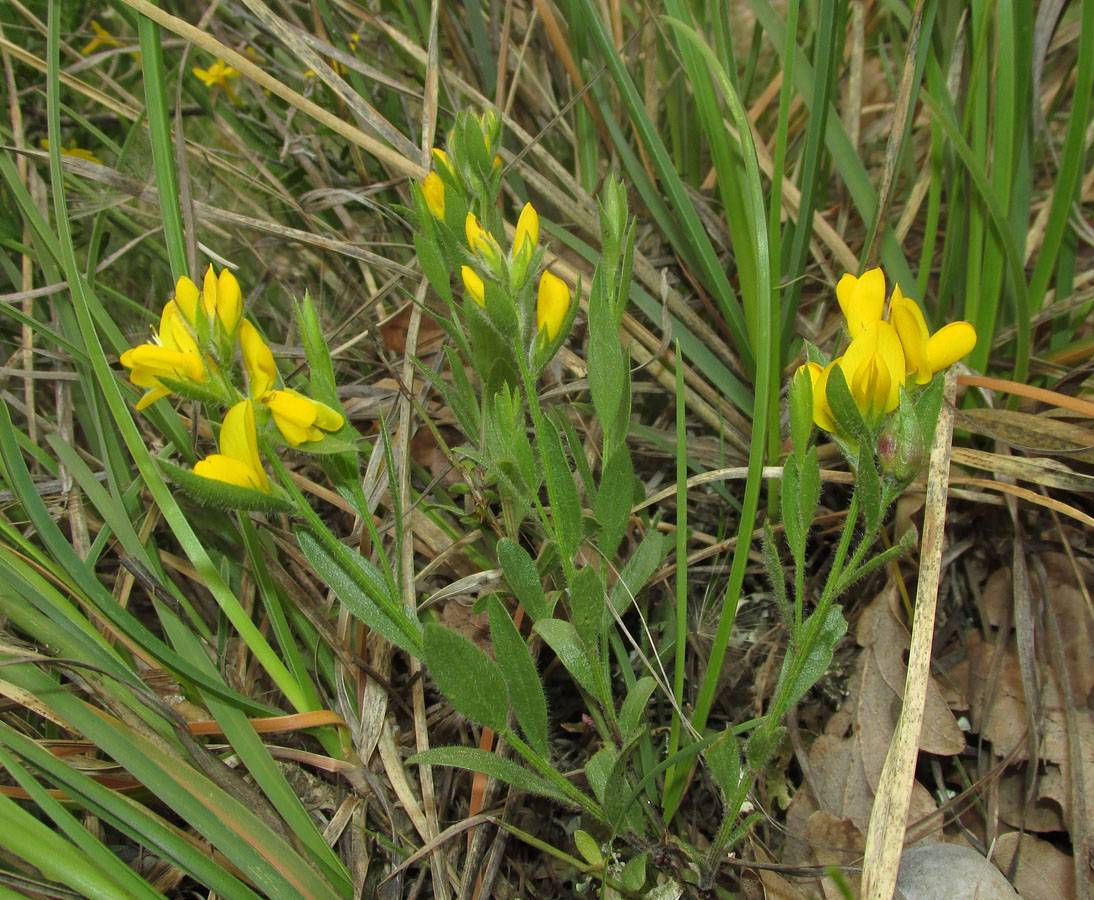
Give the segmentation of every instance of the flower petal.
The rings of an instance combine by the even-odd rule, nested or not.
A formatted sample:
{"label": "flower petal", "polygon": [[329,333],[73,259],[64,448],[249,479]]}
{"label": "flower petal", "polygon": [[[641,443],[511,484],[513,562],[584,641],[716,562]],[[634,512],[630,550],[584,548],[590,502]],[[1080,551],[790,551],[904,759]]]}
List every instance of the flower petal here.
{"label": "flower petal", "polygon": [[889,319],[896,330],[904,350],[908,374],[914,373],[916,382],[921,385],[929,382],[933,374],[927,358],[927,347],[929,336],[929,331],[921,309],[915,301],[905,297],[896,285],[890,302]]}
{"label": "flower petal", "polygon": [[[888,321],[876,320],[865,325],[857,337],[852,340],[839,363],[849,386],[853,388],[855,376],[861,366],[875,353],[879,354],[887,370],[889,377],[887,398],[884,407],[885,413],[895,409],[899,402],[899,388],[905,381],[905,358],[899,337],[894,327]],[[861,396],[855,395],[856,403],[865,412],[869,407],[866,395]]]}
{"label": "flower petal", "polygon": [[248,375],[249,390],[252,397],[260,400],[273,388],[277,378],[277,369],[272,352],[251,322],[244,318],[239,325],[239,339],[244,365]]}
{"label": "flower petal", "polygon": [[885,279],[882,271],[880,267],[866,271],[860,278],[847,273],[843,276],[837,285],[837,299],[847,322],[848,331],[852,339],[856,338],[867,323],[881,320],[885,301]]}
{"label": "flower petal", "polygon": [[242,310],[241,290],[238,282],[233,273],[225,268],[221,272],[217,280],[216,299],[216,313],[226,333],[230,335],[234,333],[239,323]]}
{"label": "flower petal", "polygon": [[234,405],[225,415],[220,434],[220,447],[222,454],[240,462],[254,471],[262,491],[268,490],[268,482],[258,450],[257,435],[253,403],[249,398]]}
{"label": "flower petal", "polygon": [[485,307],[485,288],[483,280],[474,269],[464,264],[461,268],[461,275],[466,291],[480,307]]}
{"label": "flower petal", "polygon": [[206,313],[211,321],[216,315],[217,303],[217,294],[218,282],[212,264],[209,264],[204,277],[202,296],[202,302]]}
{"label": "flower petal", "polygon": [[263,471],[254,469],[244,462],[223,454],[212,454],[194,464],[193,474],[245,488],[268,492],[268,479]]}
{"label": "flower petal", "polygon": [[571,294],[567,284],[548,270],[544,270],[540,280],[537,297],[537,331],[546,330],[548,339],[554,340],[567,316],[570,306]]}
{"label": "flower petal", "polygon": [[195,283],[189,277],[183,276],[177,280],[174,300],[184,318],[191,324],[195,324],[197,313],[199,297],[199,292]]}
{"label": "flower petal", "polygon": [[965,320],[946,324],[927,341],[926,354],[932,373],[946,368],[973,350],[977,342],[977,336],[974,326]]}
{"label": "flower petal", "polygon": [[525,203],[516,225],[513,246],[513,252],[514,256],[522,251],[526,241],[530,241],[533,254],[538,243],[539,233],[539,217],[531,203]]}
{"label": "flower petal", "polygon": [[443,180],[436,172],[429,172],[422,184],[422,188],[428,209],[435,218],[443,221],[445,212],[445,190]]}
{"label": "flower petal", "polygon": [[817,426],[831,433],[836,432],[836,424],[827,399],[827,382],[832,369],[839,363],[838,359],[833,361],[823,368],[817,363],[805,363],[812,380],[813,396],[813,419]]}

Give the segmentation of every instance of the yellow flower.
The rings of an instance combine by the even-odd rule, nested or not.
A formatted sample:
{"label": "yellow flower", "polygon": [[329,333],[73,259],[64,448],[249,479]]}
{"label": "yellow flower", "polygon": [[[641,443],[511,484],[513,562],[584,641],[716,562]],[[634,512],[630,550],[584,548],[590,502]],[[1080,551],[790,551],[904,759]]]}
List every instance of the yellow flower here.
{"label": "yellow flower", "polygon": [[293,446],[309,441],[317,441],[323,438],[322,430],[335,431],[341,428],[344,420],[341,414],[323,403],[311,399],[291,389],[274,390],[278,373],[272,352],[250,320],[242,319],[239,330],[239,339],[244,365],[247,372],[251,397],[269,410],[278,429],[287,443]]}
{"label": "yellow flower", "polygon": [[122,46],[121,42],[115,38],[97,21],[93,19],[90,23],[92,28],[97,36],[87,43],[81,51],[81,55],[88,56],[102,46]]}
{"label": "yellow flower", "polygon": [[423,193],[429,210],[435,218],[443,221],[445,214],[445,190],[444,183],[438,173],[434,171],[428,174],[422,184]]}
{"label": "yellow flower", "polygon": [[241,73],[218,58],[215,63],[207,69],[202,69],[195,66],[192,70],[193,74],[198,77],[209,89],[219,84],[235,103],[239,104],[239,100],[226,79],[239,77]]}
{"label": "yellow flower", "polygon": [[885,301],[885,277],[880,267],[866,271],[860,279],[848,273],[841,278],[837,286],[837,299],[847,322],[848,332],[853,341],[868,323],[881,320]]}
{"label": "yellow flower", "polygon": [[175,302],[171,301],[164,306],[158,331],[152,343],[145,343],[124,352],[119,359],[124,367],[131,369],[130,381],[135,385],[152,389],[141,398],[136,407],[139,411],[162,397],[169,395],[172,391],[159,381],[160,376],[179,381],[204,382],[207,376],[207,370],[198,347],[182,318]]}
{"label": "yellow flower", "polygon": [[537,297],[537,330],[541,331],[546,330],[548,339],[553,340],[558,334],[570,308],[570,290],[565,282],[545,269],[540,280]]}
{"label": "yellow flower", "polygon": [[889,317],[899,336],[905,353],[908,376],[914,375],[915,380],[919,385],[927,384],[936,372],[946,368],[970,352],[976,346],[977,336],[974,328],[969,322],[960,321],[947,324],[931,336],[921,309],[915,301],[905,298],[897,285],[890,301]]}
{"label": "yellow flower", "polygon": [[432,148],[432,155],[435,161],[435,165],[440,166],[442,165],[447,168],[451,168],[447,154],[443,149],[437,148]]}
{"label": "yellow flower", "polygon": [[[74,138],[67,147],[62,146],[60,151],[62,155],[102,164],[101,160],[93,152],[81,148],[76,145]],[[48,151],[50,146],[48,139],[41,139],[40,144],[41,148]]]}
{"label": "yellow flower", "polygon": [[895,409],[899,402],[899,389],[905,382],[905,359],[900,340],[893,326],[887,321],[880,320],[867,323],[841,356],[824,368],[815,363],[806,363],[805,367],[811,377],[813,392],[813,419],[819,427],[830,432],[836,432],[836,423],[827,396],[827,384],[832,371],[837,365],[841,369],[856,405],[869,420]]}
{"label": "yellow flower", "polygon": [[323,437],[322,431],[336,431],[342,427],[344,419],[340,413],[320,402],[307,397],[291,389],[269,391],[262,400],[270,411],[275,423],[286,442],[292,446],[311,441],[320,441]]}
{"label": "yellow flower", "polygon": [[211,455],[195,464],[193,474],[238,486],[269,493],[269,484],[258,449],[255,415],[252,400],[246,399],[236,404],[226,413],[220,432],[220,453]]}
{"label": "yellow flower", "polygon": [[474,269],[464,264],[461,268],[461,275],[466,291],[479,306],[485,306],[485,288],[483,280]]}
{"label": "yellow flower", "polygon": [[513,255],[515,256],[521,252],[527,240],[531,242],[531,252],[534,253],[538,244],[539,230],[539,217],[531,203],[525,203],[516,225],[513,246]]}

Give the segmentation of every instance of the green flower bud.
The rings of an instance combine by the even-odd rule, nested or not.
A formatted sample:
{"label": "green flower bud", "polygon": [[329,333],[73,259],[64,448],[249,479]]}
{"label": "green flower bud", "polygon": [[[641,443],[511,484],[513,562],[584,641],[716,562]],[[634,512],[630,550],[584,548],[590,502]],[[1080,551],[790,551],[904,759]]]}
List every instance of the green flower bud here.
{"label": "green flower bud", "polygon": [[926,449],[923,436],[913,404],[908,399],[906,394],[902,394],[902,402],[884,427],[878,440],[878,459],[881,473],[902,485],[910,483],[919,473],[926,459]]}

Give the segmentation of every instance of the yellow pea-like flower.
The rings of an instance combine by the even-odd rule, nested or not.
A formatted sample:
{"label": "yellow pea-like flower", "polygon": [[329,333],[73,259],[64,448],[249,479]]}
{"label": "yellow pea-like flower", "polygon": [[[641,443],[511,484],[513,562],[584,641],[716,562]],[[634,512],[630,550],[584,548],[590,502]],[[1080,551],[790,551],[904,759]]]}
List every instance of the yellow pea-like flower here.
{"label": "yellow pea-like flower", "polygon": [[293,446],[312,441],[320,441],[323,437],[323,431],[335,431],[341,428],[344,420],[342,415],[325,404],[307,397],[294,390],[286,388],[269,392],[264,399],[265,404],[270,411],[276,426],[287,443]]}
{"label": "yellow pea-like flower", "polygon": [[558,334],[569,312],[571,299],[570,290],[567,284],[548,270],[544,270],[540,280],[537,296],[537,330],[546,331],[548,339],[553,340]]}
{"label": "yellow pea-like flower", "polygon": [[220,432],[220,453],[212,454],[194,465],[194,474],[241,487],[269,493],[269,482],[258,450],[257,433],[253,403],[249,398],[236,404],[226,413]]}
{"label": "yellow pea-like flower", "polygon": [[466,291],[480,307],[485,307],[485,286],[483,280],[473,268],[464,264],[461,268],[461,275]]}
{"label": "yellow pea-like flower", "polygon": [[215,63],[206,69],[196,67],[192,69],[193,74],[197,77],[209,88],[216,86],[221,87],[234,103],[239,104],[239,99],[228,83],[228,79],[239,77],[242,73],[218,58]]}
{"label": "yellow pea-like flower", "polygon": [[211,321],[215,317],[219,319],[226,333],[233,334],[238,326],[242,311],[241,289],[234,275],[225,267],[217,277],[210,263],[205,273],[202,295],[202,303]]}
{"label": "yellow pea-like flower", "polygon": [[124,352],[120,358],[122,365],[130,369],[130,381],[135,385],[152,389],[139,400],[136,409],[141,410],[162,397],[169,395],[171,391],[158,380],[163,377],[178,381],[204,382],[207,376],[206,366],[195,340],[183,320],[175,301],[169,301],[165,306],[161,315],[160,325],[153,342],[139,345]]}

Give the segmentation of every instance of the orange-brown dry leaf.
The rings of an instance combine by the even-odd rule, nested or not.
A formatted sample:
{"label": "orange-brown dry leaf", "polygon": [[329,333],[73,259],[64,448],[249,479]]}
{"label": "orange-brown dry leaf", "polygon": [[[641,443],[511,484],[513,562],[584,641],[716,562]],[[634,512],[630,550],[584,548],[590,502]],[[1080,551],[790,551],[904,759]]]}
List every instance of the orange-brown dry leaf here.
{"label": "orange-brown dry leaf", "polygon": [[1005,873],[1009,873],[1011,863],[1020,846],[1017,869],[1011,882],[1024,900],[1074,900],[1076,894],[1072,858],[1051,844],[1028,834],[1023,836],[1018,832],[1011,832],[1000,836],[996,842],[993,861]]}

